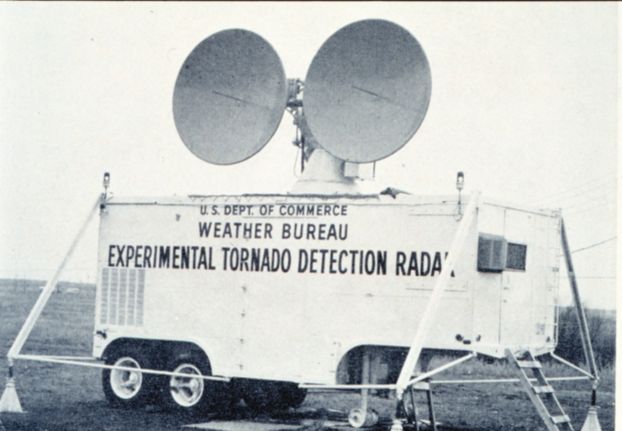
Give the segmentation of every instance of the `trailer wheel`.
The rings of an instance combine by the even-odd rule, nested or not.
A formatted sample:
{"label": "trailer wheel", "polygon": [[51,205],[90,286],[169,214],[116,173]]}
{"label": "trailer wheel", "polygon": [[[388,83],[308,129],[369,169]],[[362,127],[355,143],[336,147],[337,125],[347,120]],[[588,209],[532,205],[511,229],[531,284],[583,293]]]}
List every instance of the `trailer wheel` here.
{"label": "trailer wheel", "polygon": [[282,408],[278,384],[276,382],[252,380],[245,383],[243,391],[243,399],[246,405],[252,410],[257,413],[271,412]]}
{"label": "trailer wheel", "polygon": [[266,412],[273,412],[277,410],[283,410],[291,407],[295,408],[301,405],[306,396],[306,390],[298,388],[297,384],[293,383],[270,381],[251,381],[246,383],[243,392],[243,397],[246,405],[257,413]]}
{"label": "trailer wheel", "polygon": [[198,376],[194,377],[171,376],[168,382],[168,387],[165,394],[166,403],[170,408],[189,415],[219,411],[231,406],[227,403],[231,396],[230,386],[226,383],[202,379],[200,375],[208,376],[212,374],[209,364],[199,354],[183,354],[174,359],[169,368],[172,372]]}
{"label": "trailer wheel", "polygon": [[123,407],[127,407],[141,405],[146,403],[154,393],[153,376],[148,375],[140,371],[141,368],[147,368],[147,362],[140,350],[128,348],[122,351],[117,351],[106,360],[106,364],[133,369],[134,370],[104,369],[102,373],[102,385],[105,397],[111,404]]}
{"label": "trailer wheel", "polygon": [[280,404],[287,408],[291,407],[296,408],[300,406],[304,401],[306,397],[307,391],[306,389],[299,388],[297,384],[293,383],[285,383],[280,386],[279,390]]}

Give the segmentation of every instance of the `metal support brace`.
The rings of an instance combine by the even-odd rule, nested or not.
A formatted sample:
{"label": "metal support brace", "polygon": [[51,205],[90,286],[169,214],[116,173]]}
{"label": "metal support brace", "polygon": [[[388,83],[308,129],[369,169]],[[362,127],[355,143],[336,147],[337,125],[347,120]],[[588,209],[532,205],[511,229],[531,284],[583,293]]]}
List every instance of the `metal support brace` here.
{"label": "metal support brace", "polygon": [[[597,416],[596,403],[596,393],[599,381],[599,373],[595,358],[585,312],[579,291],[567,237],[563,217],[561,223],[561,237],[564,256],[571,287],[574,303],[579,325],[581,341],[585,359],[591,373],[592,385],[592,396],[591,403],[586,420],[581,431],[600,431],[601,429]],[[561,358],[553,356],[560,361]]]}
{"label": "metal support brace", "polygon": [[426,393],[428,408],[429,415],[430,425],[433,431],[437,431],[436,417],[435,416],[433,404],[432,395],[431,389],[426,392]]}
{"label": "metal support brace", "polygon": [[364,348],[362,354],[361,381],[362,385],[361,392],[361,403],[359,408],[354,408],[349,412],[348,419],[350,425],[356,428],[367,427],[376,425],[378,418],[377,414],[369,408],[369,392],[370,390],[368,386],[370,382],[370,351],[368,348]]}
{"label": "metal support brace", "polygon": [[52,294],[56,286],[60,276],[91,220],[105,199],[105,195],[101,194],[96,200],[86,219],[82,225],[78,233],[71,244],[69,249],[53,276],[47,283],[38,298],[10,348],[7,354],[8,370],[8,377],[5,391],[0,399],[0,412],[7,411],[22,412],[15,390],[14,369],[14,360],[18,358],[19,354],[45,306]]}
{"label": "metal support brace", "polygon": [[419,375],[409,380],[406,386],[411,386],[423,381],[430,379],[431,377],[457,365],[461,363],[471,359],[477,356],[477,352],[472,352],[468,354],[453,361],[447,363],[443,365],[425,373]]}
{"label": "metal support brace", "polygon": [[[491,384],[514,383],[518,383],[521,381],[517,378],[499,378],[497,379],[452,379],[434,380],[434,385],[448,385],[455,384],[459,385],[474,384]],[[572,381],[576,381],[591,380],[590,376],[583,375],[581,376],[569,376],[547,377],[547,380],[551,382],[559,381],[563,382]],[[530,379],[530,381],[536,381],[536,379]]]}
{"label": "metal support brace", "polygon": [[409,387],[409,391],[411,402],[411,417],[409,417],[409,422],[411,422],[414,426],[415,430],[413,431],[420,431],[417,416],[418,416],[417,412],[417,408],[415,398],[415,392],[414,385]]}
{"label": "metal support brace", "polygon": [[563,217],[561,223],[561,237],[564,256],[570,282],[574,304],[579,324],[580,335],[586,362],[594,379],[596,385],[599,379],[599,375],[595,359],[584,308],[582,303],[574,269],[570,250],[568,242]]}
{"label": "metal support brace", "polygon": [[146,374],[192,378],[200,378],[204,380],[229,382],[230,378],[222,376],[218,376],[197,374],[192,374],[147,368],[137,368],[122,366],[108,365],[92,359],[86,360],[80,357],[59,357],[43,355],[36,355],[20,354],[15,359],[69,365],[75,365],[90,368],[95,368],[112,370],[131,371],[135,371],[139,370],[142,373]]}
{"label": "metal support brace", "polygon": [[434,322],[433,319],[436,314],[444,290],[464,245],[469,230],[476,217],[477,210],[479,206],[480,196],[480,192],[474,192],[471,196],[463,217],[459,225],[453,240],[448,254],[439,276],[432,291],[428,302],[423,313],[407,356],[401,370],[396,385],[397,386],[396,395],[400,400],[404,391],[407,387],[410,379],[420,355],[425,338],[428,334]]}
{"label": "metal support brace", "polygon": [[[362,362],[361,379],[361,383],[365,385],[370,383],[370,352],[368,348],[364,348],[363,353]],[[366,413],[368,409],[369,393],[369,389],[364,387],[361,391],[361,410]]]}
{"label": "metal support brace", "polygon": [[579,372],[592,380],[595,380],[596,378],[595,376],[584,370],[580,367],[572,363],[557,355],[553,352],[551,352],[550,356],[554,359],[563,364]]}

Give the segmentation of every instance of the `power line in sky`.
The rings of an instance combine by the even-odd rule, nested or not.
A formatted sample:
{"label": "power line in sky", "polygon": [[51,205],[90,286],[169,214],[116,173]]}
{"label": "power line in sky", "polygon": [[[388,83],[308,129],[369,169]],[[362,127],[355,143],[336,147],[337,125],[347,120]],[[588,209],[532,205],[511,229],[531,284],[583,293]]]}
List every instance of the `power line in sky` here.
{"label": "power line in sky", "polygon": [[575,250],[571,251],[571,255],[585,250],[590,249],[603,244],[614,240],[617,239],[617,235],[610,238],[589,245]]}
{"label": "power line in sky", "polygon": [[564,212],[571,209],[582,208],[596,204],[599,204],[605,202],[616,202],[615,194],[596,193],[589,196],[584,196],[579,199],[575,199],[567,205],[559,205]]}
{"label": "power line in sky", "polygon": [[613,186],[617,182],[617,178],[614,173],[601,176],[585,182],[575,187],[569,188],[563,190],[538,197],[529,201],[528,204],[533,205],[543,202],[566,200],[586,193],[589,191],[596,189]]}
{"label": "power line in sky", "polygon": [[615,209],[616,201],[607,201],[605,202],[601,202],[597,204],[592,204],[588,206],[585,206],[581,208],[576,208],[572,210],[567,212],[563,211],[564,216],[576,215],[592,211],[596,209],[604,207],[608,207],[608,209]]}

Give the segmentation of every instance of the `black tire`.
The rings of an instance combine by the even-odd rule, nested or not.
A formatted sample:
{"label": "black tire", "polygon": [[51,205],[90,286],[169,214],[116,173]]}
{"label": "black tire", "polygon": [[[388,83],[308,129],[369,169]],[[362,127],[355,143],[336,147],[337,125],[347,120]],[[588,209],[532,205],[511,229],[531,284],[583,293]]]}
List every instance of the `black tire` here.
{"label": "black tire", "polygon": [[247,382],[244,387],[243,396],[246,405],[252,410],[257,413],[269,413],[280,410],[284,410],[291,407],[295,408],[301,405],[306,396],[306,390],[298,388],[298,385],[294,383],[270,381],[251,380]]}
{"label": "black tire", "polygon": [[246,405],[255,413],[268,413],[285,408],[281,403],[281,398],[279,384],[278,382],[255,380],[250,380],[245,382],[242,396]]}
{"label": "black tire", "polygon": [[293,383],[284,383],[279,387],[280,404],[285,408],[296,408],[300,406],[304,401],[306,397],[307,393],[306,389],[299,388],[297,384]]}
{"label": "black tire", "polygon": [[[231,386],[226,382],[222,382],[197,378],[171,376],[167,380],[162,396],[166,407],[179,413],[192,416],[201,414],[216,413],[221,413],[231,408],[233,404]],[[207,376],[211,375],[211,367],[204,355],[194,352],[188,352],[176,356],[167,367],[169,371],[190,374],[199,374]]]}
{"label": "black tire", "polygon": [[[154,400],[156,396],[156,389],[157,383],[154,375],[131,371],[104,369],[102,373],[102,386],[105,397],[109,403],[115,406],[128,408],[131,407],[141,406]],[[148,358],[142,350],[136,347],[128,346],[122,348],[116,349],[106,358],[106,364],[140,369],[141,368],[151,368]]]}

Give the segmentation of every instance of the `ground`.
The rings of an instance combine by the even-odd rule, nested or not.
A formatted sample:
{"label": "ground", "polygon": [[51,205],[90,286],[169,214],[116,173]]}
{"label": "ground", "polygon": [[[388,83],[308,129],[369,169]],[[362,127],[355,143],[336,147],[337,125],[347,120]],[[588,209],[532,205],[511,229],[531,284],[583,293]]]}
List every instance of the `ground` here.
{"label": "ground", "polygon": [[[6,430],[161,430],[178,428],[184,425],[209,421],[210,417],[189,418],[177,416],[154,405],[136,410],[123,410],[109,406],[105,401],[101,387],[101,370],[36,362],[18,361],[16,368],[17,389],[25,414],[0,413],[0,420]],[[543,429],[543,425],[527,397],[516,384],[454,385],[434,385],[434,399],[436,415],[445,430],[526,430]],[[64,285],[52,297],[23,351],[29,353],[73,355],[89,355],[93,321],[93,287]],[[5,282],[0,284],[0,370],[6,369],[5,355],[39,293],[39,289],[31,283]],[[347,411],[358,404],[356,394],[324,393],[309,395],[299,411],[289,413],[288,419],[304,417],[305,430],[326,430],[325,421],[338,414],[336,410]],[[554,383],[561,403],[571,417],[576,429],[580,429],[586,415],[590,397],[589,382]],[[472,360],[444,375],[443,379],[511,376],[507,365],[499,363],[488,364],[481,360]],[[602,373],[602,382],[599,390],[598,415],[603,430],[614,430],[614,404],[613,369],[605,369]],[[374,396],[371,406],[383,416],[388,415],[394,407],[394,402]],[[545,375],[569,374],[567,369],[556,364],[545,364]],[[232,413],[236,417],[249,418],[251,413],[242,404]],[[419,399],[423,416],[427,415],[423,393]]]}

